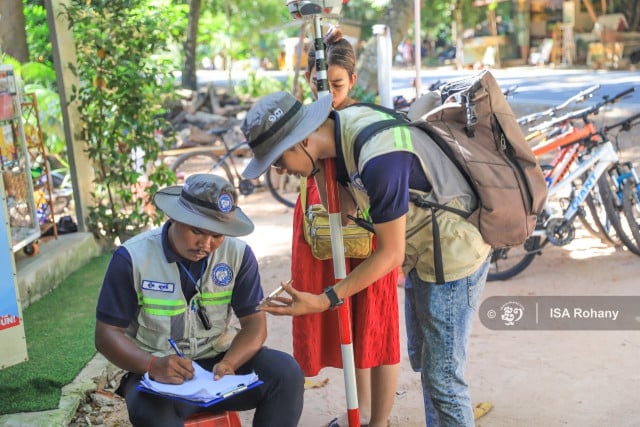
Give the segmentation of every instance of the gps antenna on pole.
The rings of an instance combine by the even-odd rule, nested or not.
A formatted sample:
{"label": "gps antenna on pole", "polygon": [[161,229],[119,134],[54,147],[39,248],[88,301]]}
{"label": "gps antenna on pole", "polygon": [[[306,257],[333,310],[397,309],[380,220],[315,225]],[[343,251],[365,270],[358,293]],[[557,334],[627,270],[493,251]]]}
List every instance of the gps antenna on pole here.
{"label": "gps antenna on pole", "polygon": [[[311,1],[289,0],[286,5],[293,19],[309,19],[313,21],[318,97],[330,96],[327,74],[327,65],[321,25],[321,17],[338,16],[342,7],[346,0],[329,0]],[[339,319],[339,330],[347,406],[349,427],[359,427],[360,423],[355,376],[355,368],[351,330],[350,307],[350,302],[347,298],[344,304],[337,308]],[[339,204],[335,159],[325,159],[324,164],[333,259],[335,284],[346,277],[346,266],[344,254],[344,245],[342,237],[342,223]]]}

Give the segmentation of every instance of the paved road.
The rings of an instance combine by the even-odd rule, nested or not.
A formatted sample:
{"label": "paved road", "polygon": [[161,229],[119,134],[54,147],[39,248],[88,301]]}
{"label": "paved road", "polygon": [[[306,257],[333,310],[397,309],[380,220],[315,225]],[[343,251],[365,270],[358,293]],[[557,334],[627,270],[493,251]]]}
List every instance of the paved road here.
{"label": "paved road", "polygon": [[[599,100],[603,95],[611,96],[621,92],[631,87],[635,87],[635,92],[630,96],[622,100],[617,106],[631,112],[640,112],[640,73],[636,71],[617,71],[574,69],[557,69],[545,67],[514,67],[492,71],[500,85],[505,89],[517,85],[517,91],[511,97],[511,102],[533,104],[558,104],[574,94],[595,84],[600,84],[600,88],[594,95],[593,100]],[[423,92],[434,82],[460,78],[475,72],[470,70],[458,71],[442,67],[421,70],[421,79]],[[411,81],[415,75],[414,70],[394,70],[392,91],[413,94],[411,87]]]}
{"label": "paved road", "polygon": [[[640,73],[636,71],[619,71],[576,69],[564,69],[545,67],[513,67],[492,71],[502,88],[508,88],[517,85],[518,89],[511,99],[515,103],[542,105],[551,105],[558,104],[574,94],[595,84],[600,84],[602,88],[594,94],[594,100],[598,100],[605,95],[611,96],[631,87],[637,89],[634,93],[617,104],[617,108],[622,108],[629,113],[640,112]],[[470,70],[457,71],[450,67],[440,67],[436,68],[424,68],[421,72],[422,91],[435,82],[456,79],[475,72]],[[415,90],[411,88],[411,82],[415,76],[415,70],[394,68],[392,74],[392,91],[394,95],[402,94],[409,99],[415,96]],[[199,70],[197,79],[201,85],[212,82],[218,85],[228,85],[229,78],[226,72]],[[267,71],[265,75],[284,81],[293,74],[291,72]],[[247,75],[243,72],[234,72],[232,81],[237,82]]]}

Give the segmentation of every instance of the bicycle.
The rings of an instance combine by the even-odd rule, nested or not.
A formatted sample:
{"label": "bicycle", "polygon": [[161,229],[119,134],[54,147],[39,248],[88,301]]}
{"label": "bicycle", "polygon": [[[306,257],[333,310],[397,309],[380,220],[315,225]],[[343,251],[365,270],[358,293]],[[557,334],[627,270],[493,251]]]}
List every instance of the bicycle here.
{"label": "bicycle", "polygon": [[[248,160],[251,154],[251,150],[247,142],[243,140],[239,142],[231,141],[233,128],[213,128],[204,132],[218,137],[218,143],[209,146],[189,148],[182,151],[170,165],[170,169],[175,173],[179,184],[183,184],[187,177],[196,173],[209,173],[219,175],[226,179],[236,187],[241,195],[247,196],[255,192],[257,188],[262,187],[262,183],[243,178],[238,167],[242,160]],[[299,185],[292,177],[280,176],[274,171],[269,170],[264,176],[264,180],[269,191],[276,200],[288,207],[294,207]]]}
{"label": "bicycle", "polygon": [[[622,243],[611,233],[611,226],[607,223],[601,199],[595,191],[595,195],[590,193],[585,201],[586,209],[581,208],[578,213],[578,217],[584,227],[590,234],[608,244],[618,246]],[[582,103],[591,98],[594,92],[599,89],[601,85],[594,85],[570,97],[561,103],[539,112],[535,112],[518,118],[517,121],[522,127],[548,117],[557,117],[557,113],[571,105]],[[553,139],[564,141],[574,141],[579,139],[578,130],[570,124],[570,120],[566,120],[569,123],[559,122],[548,131],[547,126],[542,126],[525,135],[525,139],[530,142],[541,136],[537,146],[539,150],[548,140]],[[550,179],[552,165],[562,162],[570,165],[579,154],[576,145],[568,155],[569,147],[560,151],[550,164],[541,164],[547,178]],[[552,150],[547,150],[541,153],[535,153],[539,155]],[[559,171],[558,167],[553,170]]]}
{"label": "bicycle", "polygon": [[[533,148],[534,154],[541,156],[557,148],[561,151],[550,165],[546,165],[547,169],[551,167],[554,171],[561,170],[560,175],[555,171],[553,175],[547,172],[547,178],[551,186],[566,173],[576,159],[583,155],[577,150],[570,156],[566,156],[567,151],[576,149],[575,143],[572,148],[571,143],[599,135],[605,139],[608,132],[616,127],[621,127],[625,122],[624,120],[613,127],[604,126],[600,133],[589,117],[598,113],[604,105],[616,103],[634,91],[634,88],[630,88],[612,97],[604,96],[601,101],[593,106],[566,114],[549,122],[544,123],[529,129],[534,132],[544,131],[549,128],[559,128],[558,132],[551,131],[554,137],[544,140]],[[622,209],[621,190],[622,180],[611,188],[618,196],[618,201],[610,196],[604,182],[594,188],[585,201],[590,217],[584,209],[579,209],[578,217],[587,230],[595,237],[600,238],[603,242],[617,246],[625,245],[633,252],[640,255],[640,251],[629,238],[630,230],[621,226],[619,219],[619,213]],[[581,119],[584,123],[583,128],[576,128],[571,121],[575,119]],[[563,161],[564,165],[562,169],[556,168],[556,161]],[[613,209],[614,202],[617,208]],[[607,198],[606,202],[603,197]]]}
{"label": "bicycle", "polygon": [[[598,186],[599,191],[608,195],[602,198],[607,214],[612,218],[620,216],[613,206],[612,188],[629,181],[628,169],[634,170],[631,165],[621,165],[618,161],[617,152],[607,133],[616,128],[629,128],[628,123],[636,119],[640,115],[629,118],[610,126],[604,126],[598,131],[588,117],[596,112],[604,105],[615,102],[633,91],[633,88],[611,98],[605,97],[603,102],[583,110],[569,114],[540,126],[551,127],[559,123],[565,124],[572,118],[582,118],[585,123],[585,127],[564,134],[545,143],[543,147],[548,152],[552,149],[558,148],[582,151],[579,162],[575,162],[578,157],[574,151],[567,157],[560,156],[560,160],[551,167],[552,172],[546,176],[551,178],[548,191],[548,200],[543,213],[539,216],[536,228],[528,240],[521,246],[509,248],[498,248],[493,251],[488,281],[505,280],[518,274],[531,264],[535,258],[548,243],[558,246],[563,246],[571,242],[575,236],[574,220],[588,196],[594,194],[594,189],[599,182],[606,183]],[[558,200],[555,206],[549,203],[568,187],[572,188],[569,197]],[[620,238],[624,232],[627,241],[629,231],[615,226]],[[628,211],[632,200],[621,199],[621,203],[626,204]],[[631,186],[627,184],[625,193],[628,198]],[[566,200],[563,207],[560,202]],[[625,177],[619,181],[618,177]],[[555,214],[559,210],[561,215]],[[537,154],[541,154],[541,148]],[[616,222],[614,218],[612,224]]]}
{"label": "bicycle", "polygon": [[[612,217],[612,225],[620,238],[628,249],[635,254],[640,256],[640,181],[638,173],[631,162],[627,161],[619,164],[615,174],[611,174],[612,182],[603,181],[598,183],[604,199],[604,205],[608,216]],[[628,131],[640,122],[640,113],[610,127],[605,127],[604,131],[609,132],[619,126],[621,130],[615,135],[616,145],[620,132]]]}
{"label": "bicycle", "polygon": [[[620,246],[624,243],[617,237],[615,228],[609,219],[597,186],[592,193],[588,195],[585,201],[586,209],[581,208],[578,213],[578,217],[582,224],[589,233],[607,244],[615,246]],[[576,115],[576,111],[554,121],[555,127],[545,124],[532,128],[532,132],[526,135],[526,139],[530,141],[543,134],[543,138],[533,151],[538,155],[546,153],[555,146],[545,146],[547,141],[552,140],[562,143],[556,146],[579,139],[581,135],[585,137],[591,133],[596,131],[595,127],[586,127],[582,129],[577,129],[572,125],[571,120]],[[524,125],[537,121],[545,117],[555,117],[558,112],[573,103],[581,103],[592,97],[594,92],[599,89],[600,85],[594,85],[569,98],[563,102],[546,110],[520,117],[517,123]],[[548,176],[550,167],[557,161],[573,162],[579,154],[575,152],[570,156],[566,155],[567,147],[559,152],[551,164],[542,165]],[[603,97],[603,105],[617,102],[625,93],[613,98]],[[586,108],[597,110],[601,106]],[[579,110],[577,114],[578,116],[586,110]],[[543,147],[550,148],[543,151]],[[551,131],[547,130],[551,126]]]}

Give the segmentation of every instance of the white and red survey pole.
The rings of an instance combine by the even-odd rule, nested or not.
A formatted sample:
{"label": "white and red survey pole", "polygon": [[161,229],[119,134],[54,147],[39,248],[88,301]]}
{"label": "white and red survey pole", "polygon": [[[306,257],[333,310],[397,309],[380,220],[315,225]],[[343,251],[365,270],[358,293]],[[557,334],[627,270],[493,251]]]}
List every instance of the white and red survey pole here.
{"label": "white and red survey pole", "polygon": [[[349,0],[317,0],[313,1],[299,0],[287,0],[287,6],[291,15],[295,19],[309,19],[313,21],[316,77],[317,81],[318,98],[330,95],[327,74],[327,67],[321,22],[322,17],[338,16],[342,6]],[[349,427],[359,427],[360,423],[355,375],[355,368],[351,328],[350,309],[350,299],[345,299],[344,304],[338,307],[339,329]],[[325,159],[324,166],[330,228],[335,284],[346,277],[346,269],[342,231],[342,223],[339,202],[335,163],[335,159]]]}

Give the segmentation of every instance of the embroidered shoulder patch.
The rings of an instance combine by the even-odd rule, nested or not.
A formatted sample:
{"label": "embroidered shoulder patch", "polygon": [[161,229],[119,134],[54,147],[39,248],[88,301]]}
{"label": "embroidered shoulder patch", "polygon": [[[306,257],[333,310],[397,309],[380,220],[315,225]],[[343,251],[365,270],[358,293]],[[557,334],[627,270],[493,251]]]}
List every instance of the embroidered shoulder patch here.
{"label": "embroidered shoulder patch", "polygon": [[353,186],[359,191],[366,192],[366,190],[362,181],[357,171],[354,171],[350,176],[350,180]]}
{"label": "embroidered shoulder patch", "polygon": [[212,270],[211,277],[215,285],[220,286],[227,286],[232,281],[233,277],[233,273],[229,265],[224,263],[221,263],[214,266]]}

